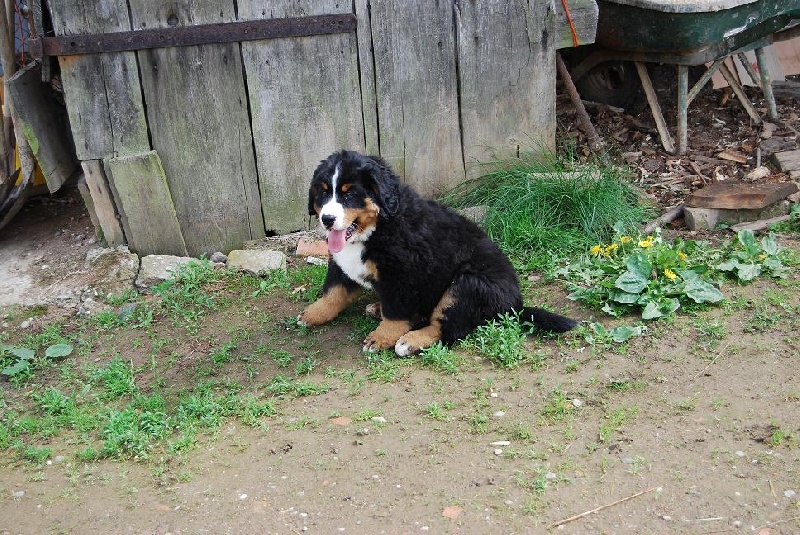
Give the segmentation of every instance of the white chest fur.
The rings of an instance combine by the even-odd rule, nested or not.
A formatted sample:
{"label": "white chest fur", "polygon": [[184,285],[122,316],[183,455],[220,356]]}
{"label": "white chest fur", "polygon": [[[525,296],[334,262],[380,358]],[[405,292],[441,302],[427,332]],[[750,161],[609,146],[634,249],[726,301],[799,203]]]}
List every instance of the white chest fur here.
{"label": "white chest fur", "polygon": [[349,278],[366,288],[373,288],[367,279],[368,273],[365,265],[362,259],[362,255],[364,250],[364,242],[348,242],[341,251],[333,255],[333,259],[336,263]]}

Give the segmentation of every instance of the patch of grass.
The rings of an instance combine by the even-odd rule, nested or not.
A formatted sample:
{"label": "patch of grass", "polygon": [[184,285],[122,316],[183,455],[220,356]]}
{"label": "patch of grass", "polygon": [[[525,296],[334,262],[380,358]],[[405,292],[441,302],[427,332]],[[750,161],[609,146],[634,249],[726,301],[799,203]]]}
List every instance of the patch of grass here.
{"label": "patch of grass", "polygon": [[620,221],[624,228],[632,230],[655,215],[654,207],[643,203],[641,194],[629,181],[629,172],[620,167],[580,166],[567,154],[563,157],[554,156],[536,159],[523,158],[510,162],[498,170],[472,181],[468,181],[449,193],[444,200],[455,207],[486,206],[485,226],[489,235],[509,256],[517,268],[523,270],[550,270],[561,260],[573,257],[576,251],[588,249],[592,244],[607,241],[614,233],[614,225]]}
{"label": "patch of grass", "polygon": [[526,333],[516,317],[507,313],[480,326],[462,341],[462,346],[476,351],[483,355],[493,362],[505,368],[515,368],[529,356],[525,347]]}
{"label": "patch of grass", "polygon": [[451,350],[440,342],[439,342],[421,351],[421,360],[423,364],[439,371],[453,375],[458,373],[461,362],[461,356]]}
{"label": "patch of grass", "polygon": [[291,379],[281,375],[276,375],[266,389],[268,393],[280,397],[300,397],[318,395],[328,392],[331,388],[326,384],[318,384],[307,381],[302,381]]}
{"label": "patch of grass", "polygon": [[605,416],[605,422],[600,426],[599,433],[600,442],[607,443],[613,434],[626,423],[632,420],[637,416],[639,409],[636,407],[624,407],[610,410]]}
{"label": "patch of grass", "polygon": [[93,378],[94,382],[100,383],[104,391],[103,399],[108,400],[114,400],[126,395],[135,393],[137,389],[135,382],[134,373],[130,364],[125,362],[118,358],[114,358],[105,366],[94,371]]}
{"label": "patch of grass", "polygon": [[202,260],[180,265],[173,278],[159,284],[153,288],[153,293],[160,296],[159,308],[174,319],[175,323],[184,327],[190,332],[197,332],[199,319],[209,311],[217,308],[220,294],[225,287],[223,281],[233,275],[226,270],[218,270],[207,260]]}
{"label": "patch of grass", "polygon": [[560,390],[553,390],[548,395],[544,405],[540,412],[547,423],[552,424],[569,418],[575,408],[564,392]]}

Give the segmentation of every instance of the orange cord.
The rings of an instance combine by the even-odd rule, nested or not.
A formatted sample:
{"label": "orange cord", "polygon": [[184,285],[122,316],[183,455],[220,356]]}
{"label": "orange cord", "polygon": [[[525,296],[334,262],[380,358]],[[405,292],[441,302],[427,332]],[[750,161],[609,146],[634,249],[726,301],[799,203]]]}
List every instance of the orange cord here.
{"label": "orange cord", "polygon": [[571,32],[574,47],[578,47],[580,44],[576,28],[573,21],[567,4],[567,0],[561,0]]}

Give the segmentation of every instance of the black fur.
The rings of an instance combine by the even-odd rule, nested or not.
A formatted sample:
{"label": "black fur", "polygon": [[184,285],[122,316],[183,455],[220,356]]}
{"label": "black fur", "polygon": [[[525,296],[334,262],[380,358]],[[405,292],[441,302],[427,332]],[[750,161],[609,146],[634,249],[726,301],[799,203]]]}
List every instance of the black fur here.
{"label": "black fur", "polygon": [[[333,173],[338,164],[341,179],[357,186],[358,196],[366,195],[381,208],[374,231],[365,243],[362,261],[372,261],[377,269],[377,280],[369,280],[380,299],[384,318],[410,321],[414,329],[426,326],[434,309],[448,290],[456,303],[445,310],[441,326],[441,340],[448,344],[463,338],[479,326],[503,313],[519,312],[521,321],[529,321],[542,330],[562,333],[573,328],[577,321],[538,308],[524,307],[516,272],[507,258],[478,226],[452,210],[420,196],[409,186],[404,184],[380,158],[367,156],[350,151],[340,151],[322,162],[314,174],[309,196],[309,213],[315,213],[314,206],[322,206],[324,194],[319,182]],[[343,284],[348,290],[356,286],[332,259],[324,289]],[[363,205],[364,198],[348,199],[349,206]]]}

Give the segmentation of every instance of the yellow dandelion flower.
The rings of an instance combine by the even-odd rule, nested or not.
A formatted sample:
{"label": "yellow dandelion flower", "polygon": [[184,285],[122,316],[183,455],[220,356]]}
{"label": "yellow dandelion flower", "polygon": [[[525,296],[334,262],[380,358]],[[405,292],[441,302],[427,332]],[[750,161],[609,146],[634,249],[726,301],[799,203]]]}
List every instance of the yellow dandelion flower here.
{"label": "yellow dandelion flower", "polygon": [[593,245],[590,249],[590,254],[597,256],[601,253],[602,249],[602,245]]}
{"label": "yellow dandelion flower", "polygon": [[614,252],[618,247],[618,245],[616,244],[612,244],[605,247],[604,254],[606,256],[610,256],[610,254]]}
{"label": "yellow dandelion flower", "polygon": [[766,260],[766,255],[762,254],[760,255],[758,255],[758,260],[763,261],[765,258]]}
{"label": "yellow dandelion flower", "polygon": [[624,245],[631,243],[634,240],[629,236],[623,236],[621,237],[620,238],[620,243]]}
{"label": "yellow dandelion flower", "polygon": [[645,240],[640,240],[638,243],[639,247],[644,248],[649,248],[653,243],[654,239],[652,236],[648,236]]}
{"label": "yellow dandelion flower", "polygon": [[673,280],[677,278],[677,274],[668,268],[664,269],[664,274],[669,280]]}
{"label": "yellow dandelion flower", "polygon": [[682,261],[686,261],[687,257],[687,256],[684,252],[680,251],[679,250],[678,255],[680,260]]}

